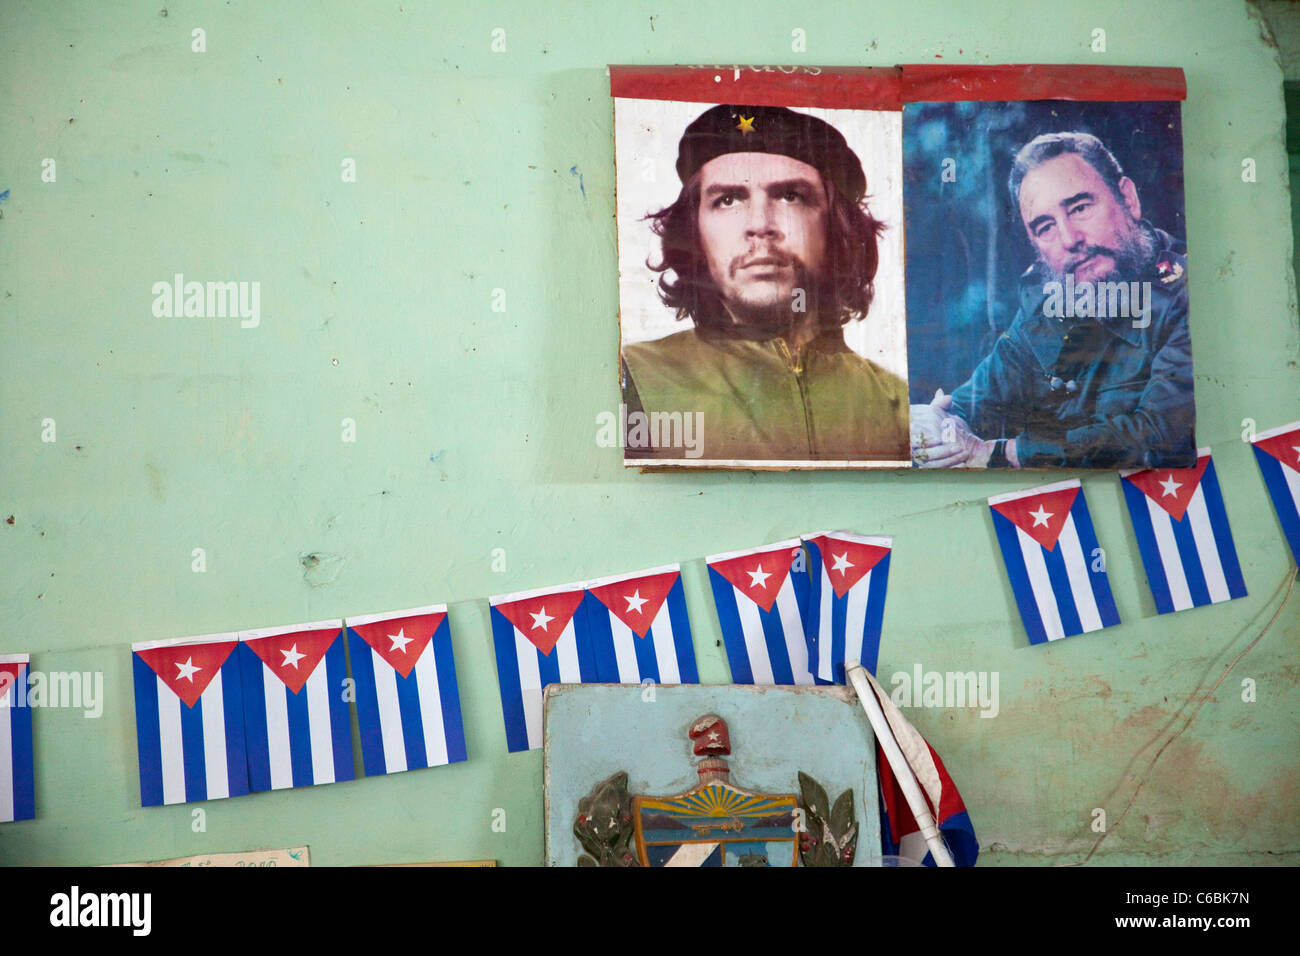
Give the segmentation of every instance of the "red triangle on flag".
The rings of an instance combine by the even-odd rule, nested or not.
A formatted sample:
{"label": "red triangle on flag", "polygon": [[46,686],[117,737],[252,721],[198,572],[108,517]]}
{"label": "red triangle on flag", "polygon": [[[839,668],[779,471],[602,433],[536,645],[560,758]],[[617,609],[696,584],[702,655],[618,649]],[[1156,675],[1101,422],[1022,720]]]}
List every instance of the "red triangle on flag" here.
{"label": "red triangle on flag", "polygon": [[501,612],[524,637],[534,644],[543,655],[549,656],[582,601],[585,591],[579,589],[571,591],[557,591],[534,595],[510,602],[492,605],[495,609]]}
{"label": "red triangle on flag", "polygon": [[887,547],[859,542],[826,535],[821,535],[809,539],[820,551],[825,568],[836,597],[842,597],[870,571],[891,549]]}
{"label": "red triangle on flag", "polygon": [[1000,502],[991,506],[1037,542],[1049,551],[1053,551],[1058,538],[1080,489],[1078,485],[1062,489],[1048,491]]}
{"label": "red triangle on flag", "polygon": [[134,651],[188,707],[193,708],[203,692],[218,673],[238,642],[232,640],[193,644],[174,644],[142,649]]}
{"label": "red triangle on flag", "polygon": [[1146,469],[1123,477],[1129,481],[1168,513],[1177,521],[1181,521],[1205,470],[1211,460],[1208,454],[1198,458],[1196,467],[1177,469]]}
{"label": "red triangle on flag", "polygon": [[437,612],[359,624],[349,623],[350,627],[404,679],[408,676],[446,616],[446,611]]}
{"label": "red triangle on flag", "polygon": [[709,567],[716,571],[765,611],[770,610],[789,572],[795,553],[800,549],[783,546],[775,550],[757,551],[709,562]]}
{"label": "red triangle on flag", "polygon": [[607,584],[590,587],[591,593],[639,637],[645,636],[674,584],[680,577],[679,570],[664,573],[627,579]]}
{"label": "red triangle on flag", "polygon": [[1253,444],[1295,471],[1300,472],[1300,427],[1287,432],[1254,441]]}
{"label": "red triangle on flag", "polygon": [[0,663],[0,702],[3,702],[9,693],[11,688],[16,685],[21,670],[30,666],[25,662],[15,662],[11,663]]}
{"label": "red triangle on flag", "polygon": [[331,627],[327,629],[293,631],[246,639],[244,642],[294,694],[299,693],[305,683],[341,632],[341,628]]}

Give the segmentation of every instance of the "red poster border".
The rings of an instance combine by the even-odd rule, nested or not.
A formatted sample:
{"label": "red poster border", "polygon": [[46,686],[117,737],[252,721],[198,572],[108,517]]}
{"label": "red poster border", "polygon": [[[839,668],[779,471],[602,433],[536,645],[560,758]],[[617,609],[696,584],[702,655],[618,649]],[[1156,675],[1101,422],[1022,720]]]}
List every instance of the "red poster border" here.
{"label": "red poster border", "polygon": [[1076,65],[986,65],[919,64],[902,66],[901,97],[903,102],[1000,101],[1055,100],[1119,102],[1124,101],[1183,101],[1187,95],[1185,76],[1181,68],[1167,67]]}
{"label": "red poster border", "polygon": [[1061,100],[1114,102],[1135,101],[1183,101],[1188,96],[1184,71],[1176,67],[1023,64],[1003,65],[908,64],[897,67],[729,66],[609,66],[610,90],[613,97],[689,102],[897,111],[909,102]]}
{"label": "red poster border", "polygon": [[609,70],[611,97],[690,102],[897,111],[901,110],[900,90],[901,70],[896,67],[732,66],[611,66]]}

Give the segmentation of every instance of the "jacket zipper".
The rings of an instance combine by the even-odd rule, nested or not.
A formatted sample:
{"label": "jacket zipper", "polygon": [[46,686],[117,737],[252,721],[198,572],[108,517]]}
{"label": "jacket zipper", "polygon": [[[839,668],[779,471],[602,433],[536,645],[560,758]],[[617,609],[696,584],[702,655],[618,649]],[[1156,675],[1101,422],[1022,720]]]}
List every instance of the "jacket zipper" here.
{"label": "jacket zipper", "polygon": [[801,404],[804,413],[806,434],[808,443],[808,453],[810,458],[817,458],[813,425],[809,397],[805,385],[802,365],[793,358],[784,339],[776,338],[776,344],[787,366],[794,375],[799,392]]}

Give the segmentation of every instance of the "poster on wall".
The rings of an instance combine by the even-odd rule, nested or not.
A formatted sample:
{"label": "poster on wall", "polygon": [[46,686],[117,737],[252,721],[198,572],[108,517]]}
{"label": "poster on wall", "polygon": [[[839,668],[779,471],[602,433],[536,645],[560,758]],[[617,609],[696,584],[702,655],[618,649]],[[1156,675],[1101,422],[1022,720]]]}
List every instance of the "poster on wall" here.
{"label": "poster on wall", "polygon": [[626,465],[644,468],[1182,468],[1196,463],[1181,130],[1182,70],[1170,68],[927,65],[892,68],[610,67],[614,106],[620,306],[620,439]]}
{"label": "poster on wall", "polygon": [[909,465],[903,281],[902,161],[898,74],[893,68],[801,68],[611,67],[617,177],[623,443],[626,465],[772,468],[904,466]]}
{"label": "poster on wall", "polygon": [[909,382],[913,457],[919,467],[1107,468],[1194,467],[1197,455],[1188,308],[1180,99],[1186,94],[1181,70],[1046,66],[969,67],[903,66]]}

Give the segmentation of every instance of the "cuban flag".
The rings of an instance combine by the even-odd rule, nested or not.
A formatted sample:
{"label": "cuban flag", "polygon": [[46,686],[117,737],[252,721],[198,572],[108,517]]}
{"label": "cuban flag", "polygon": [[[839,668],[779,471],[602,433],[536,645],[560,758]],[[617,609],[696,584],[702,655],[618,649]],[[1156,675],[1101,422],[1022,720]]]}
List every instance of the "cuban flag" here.
{"label": "cuban flag", "polygon": [[845,684],[845,661],[859,660],[864,668],[874,675],[877,664],[892,542],[888,536],[865,536],[845,531],[834,531],[804,536],[810,574],[810,593],[807,637],[815,676],[826,683]]}
{"label": "cuban flag", "polygon": [[807,685],[815,683],[810,671],[805,623],[810,589],[800,539],[792,539],[758,549],[716,555],[706,558],[719,619],[734,683],[768,685]]}
{"label": "cuban flag", "polygon": [[446,604],[347,619],[349,649],[356,688],[356,700],[364,768],[368,776],[443,765],[467,759]]}
{"label": "cuban flag", "polygon": [[32,738],[31,708],[27,706],[27,692],[30,658],[27,654],[0,655],[0,823],[34,818],[34,768]]}
{"label": "cuban flag", "polygon": [[1208,448],[1201,448],[1194,468],[1126,470],[1120,472],[1123,490],[1146,573],[1158,611],[1163,614],[1244,597],[1247,593],[1227,518],[1221,491]]}
{"label": "cuban flag", "polygon": [[581,612],[588,627],[599,681],[607,683],[640,683],[647,680],[662,684],[699,683],[679,564],[636,573],[587,581],[587,592]]}
{"label": "cuban flag", "polygon": [[1293,423],[1261,433],[1252,442],[1256,457],[1284,533],[1297,563],[1300,564],[1300,422]]}
{"label": "cuban flag", "polygon": [[354,776],[349,713],[344,697],[345,664],[342,620],[333,620],[239,633],[250,788],[255,792],[351,780]]}
{"label": "cuban flag", "polygon": [[[979,845],[963,800],[939,756],[922,736],[906,719],[880,684],[869,673],[868,680],[903,755],[917,780],[924,798],[956,866],[974,866],[978,855]],[[906,857],[932,867],[936,865],[900,785],[879,743],[876,750],[881,815],[882,851],[884,855]]]}
{"label": "cuban flag", "polygon": [[598,682],[599,678],[588,632],[579,610],[586,593],[584,584],[578,583],[564,586],[490,597],[489,601],[500,690],[509,753],[540,748],[542,744],[542,709],[544,688],[551,683],[579,683]]}
{"label": "cuban flag", "polygon": [[249,792],[244,731],[243,699],[237,633],[220,634],[132,644],[133,670],[142,806],[155,806],[243,795]]}
{"label": "cuban flag", "polygon": [[1039,644],[1120,623],[1106,575],[1104,557],[1099,548],[1080,482],[1076,479],[989,498],[995,528],[1016,601],[1031,644]]}

